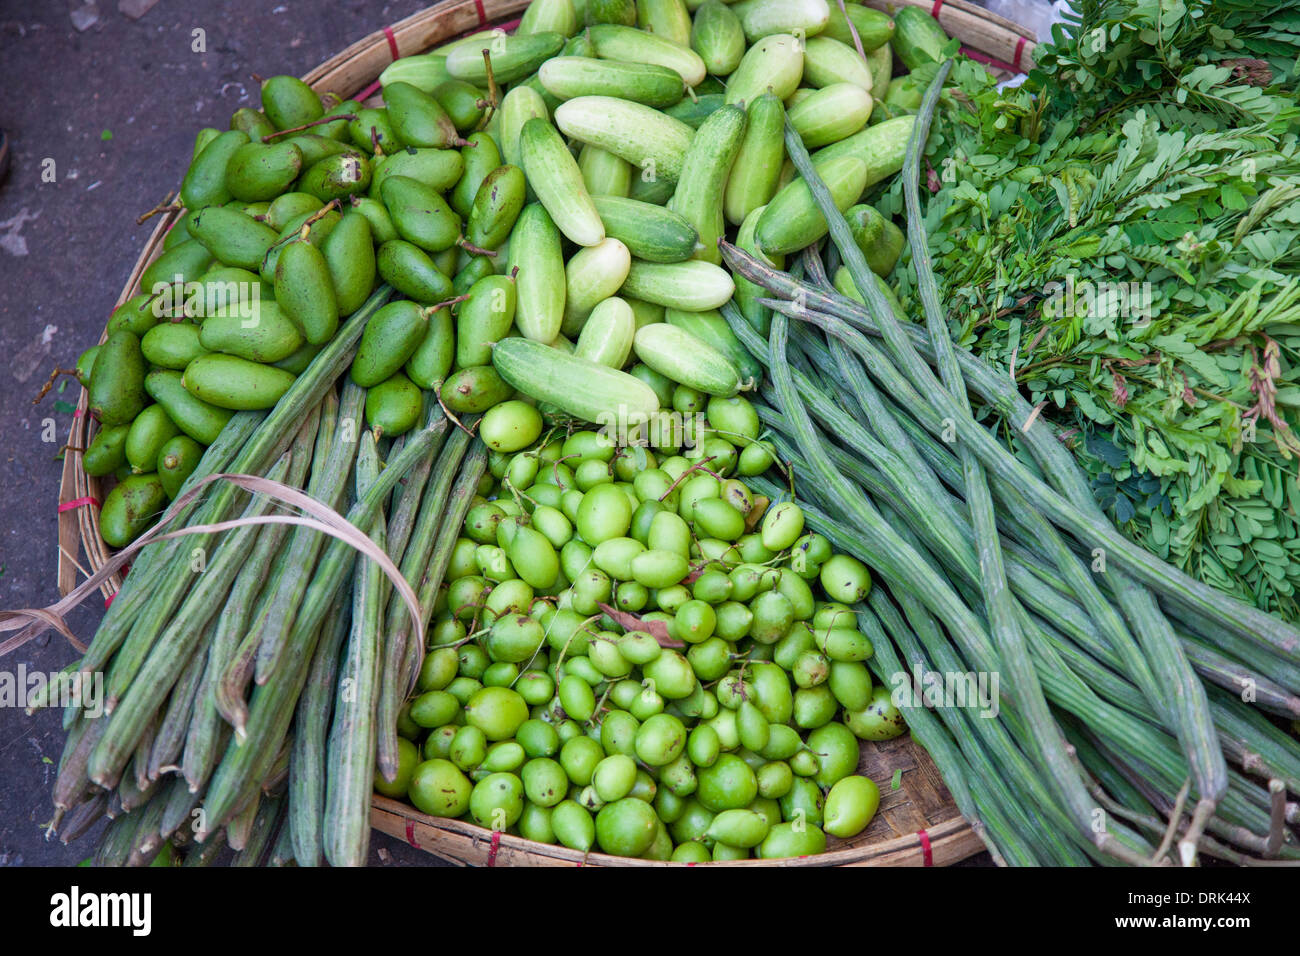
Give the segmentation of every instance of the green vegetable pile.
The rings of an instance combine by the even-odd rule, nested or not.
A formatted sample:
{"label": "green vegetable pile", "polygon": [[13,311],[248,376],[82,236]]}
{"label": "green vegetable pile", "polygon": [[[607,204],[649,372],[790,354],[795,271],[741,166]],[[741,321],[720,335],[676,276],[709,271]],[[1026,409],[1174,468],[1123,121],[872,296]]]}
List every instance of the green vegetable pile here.
{"label": "green vegetable pile", "polygon": [[600,432],[580,431],[536,443],[543,422],[533,407],[515,401],[496,406],[483,420],[481,434],[495,452],[480,491],[488,497],[471,508],[452,555],[415,698],[399,726],[398,763],[376,773],[376,788],[437,817],[464,817],[486,827],[573,849],[660,860],[693,861],[812,855],[826,850],[827,836],[854,837],[868,825],[880,801],[875,782],[857,774],[859,739],[882,740],[902,734],[905,725],[886,687],[875,687],[865,664],[873,650],[850,609],[872,589],[868,569],[805,528],[800,506],[753,495],[741,477],[766,471],[771,452],[758,442],[759,416],[744,398],[722,399],[678,385],[672,403],[684,413],[707,410],[708,440],[680,455],[617,446]]}
{"label": "green vegetable pile", "polygon": [[[1157,3],[1088,1],[1034,53],[1039,66],[1021,88],[999,91],[978,65],[961,61],[953,68],[927,155],[932,198],[925,219],[949,317],[960,345],[1011,374],[1075,450],[1099,501],[1131,538],[1209,584],[1293,621],[1300,619],[1294,592],[1300,580],[1300,485],[1298,474],[1300,387],[1300,289],[1296,276],[1300,243],[1300,119],[1295,88],[1300,39],[1300,6],[1295,3]],[[886,212],[902,211],[897,183],[879,203]],[[916,294],[906,269],[899,269],[905,301]]]}

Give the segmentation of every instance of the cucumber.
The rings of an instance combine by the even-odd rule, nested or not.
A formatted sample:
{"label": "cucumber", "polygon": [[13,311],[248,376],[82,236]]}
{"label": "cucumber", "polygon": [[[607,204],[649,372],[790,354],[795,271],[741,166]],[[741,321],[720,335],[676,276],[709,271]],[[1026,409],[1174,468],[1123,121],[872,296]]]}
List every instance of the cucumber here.
{"label": "cucumber", "polygon": [[517,35],[554,32],[569,38],[579,31],[580,22],[572,0],[533,0],[524,12],[516,32]]}
{"label": "cucumber", "polygon": [[[790,254],[811,245],[826,234],[829,226],[813,200],[807,184],[800,178],[795,180],[778,193],[768,205],[756,226],[755,235],[759,246],[768,254]],[[850,207],[862,193],[867,172],[866,164],[855,156],[840,156],[818,164],[815,169],[825,183],[838,209],[844,210]]]}
{"label": "cucumber", "polygon": [[502,378],[520,392],[541,402],[550,403],[573,417],[609,426],[617,422],[642,423],[659,410],[659,399],[650,387],[634,376],[524,338],[507,338],[493,348],[493,365]]}
{"label": "cucumber", "polygon": [[528,181],[558,229],[570,240],[582,246],[593,246],[605,240],[605,229],[583,181],[581,170],[559,134],[548,120],[533,118],[524,124],[520,138],[520,149]]}
{"label": "cucumber", "polygon": [[591,312],[583,326],[575,347],[574,355],[614,369],[621,369],[630,355],[637,326],[632,308],[626,301],[618,297],[610,297],[599,303]]}
{"label": "cucumber", "polygon": [[591,312],[600,302],[613,296],[623,285],[630,267],[631,257],[626,245],[617,239],[609,238],[598,245],[581,249],[571,257],[565,268],[565,309],[561,332],[565,336],[576,336],[581,332]]}
{"label": "cucumber", "polygon": [[872,96],[858,85],[851,83],[835,83],[815,91],[792,106],[788,114],[790,122],[803,141],[806,148],[810,150],[831,144],[849,136],[866,126],[873,104]]}
{"label": "cucumber", "polygon": [[607,24],[590,27],[589,34],[599,58],[625,62],[649,63],[673,69],[680,75],[686,86],[694,87],[704,80],[707,72],[704,62],[696,52],[669,39],[629,27]]}
{"label": "cucumber", "polygon": [[668,264],[660,264],[634,260],[620,294],[685,311],[702,311],[718,308],[732,297],[735,286],[730,274],[719,266],[697,260]]}
{"label": "cucumber", "polygon": [[528,120],[534,118],[549,118],[549,112],[541,95],[530,87],[521,86],[512,89],[503,97],[498,114],[500,125],[500,133],[497,142],[502,157],[506,163],[523,168],[519,142],[521,130]]}
{"label": "cucumber", "polygon": [[830,7],[826,0],[746,0],[731,7],[741,23],[747,40],[753,43],[764,37],[777,34],[790,34],[806,37],[813,37],[824,29],[830,17]]}
{"label": "cucumber", "polygon": [[637,26],[643,31],[671,41],[681,46],[690,46],[692,23],[690,13],[684,0],[636,0]]}
{"label": "cucumber", "polygon": [[807,40],[805,48],[803,81],[809,86],[820,88],[843,82],[854,83],[870,94],[872,88],[873,78],[869,67],[853,47],[827,37],[814,37]]}
{"label": "cucumber", "polygon": [[812,157],[815,166],[841,156],[854,156],[865,162],[867,171],[864,191],[886,178],[895,174],[901,169],[907,146],[916,117],[908,115],[894,118],[869,127],[847,138],[818,150]]}
{"label": "cucumber", "polygon": [[949,37],[935,18],[922,8],[904,7],[896,12],[894,18],[895,27],[892,42],[893,50],[909,72],[927,63],[935,63],[941,61],[943,48],[949,43]]}
{"label": "cucumber", "polygon": [[850,23],[856,33],[863,52],[869,54],[883,46],[887,46],[895,31],[895,23],[888,14],[856,3],[846,3],[842,9],[837,3],[831,3],[828,20],[821,34],[856,48],[853,33],[850,29]]}
{"label": "cucumber", "polygon": [[687,97],[664,111],[668,115],[698,130],[706,119],[726,103],[725,93],[715,93],[713,94],[699,95],[693,98]]}
{"label": "cucumber", "polygon": [[743,27],[733,8],[717,0],[707,0],[696,11],[690,34],[690,46],[701,56],[710,75],[726,77],[737,69],[745,52],[746,42]]}
{"label": "cucumber", "polygon": [[675,191],[667,208],[684,216],[699,234],[702,247],[696,251],[695,258],[716,264],[722,263],[718,243],[724,232],[723,198],[728,177],[745,133],[746,115],[743,109],[735,105],[726,105],[709,117],[702,125],[688,147]]}
{"label": "cucumber", "polygon": [[636,24],[636,9],[635,0],[586,0],[585,20],[587,24],[615,24],[631,27]]}
{"label": "cucumber", "polygon": [[643,178],[674,181],[679,178],[685,153],[695,132],[686,124],[650,107],[617,98],[602,96],[583,96],[566,101],[555,111],[555,123],[568,137],[608,150],[633,164]]}
{"label": "cucumber", "polygon": [[872,82],[871,93],[874,101],[878,102],[885,99],[891,84],[893,61],[892,49],[890,43],[885,43],[867,54],[866,61],[872,76]]}
{"label": "cucumber", "polygon": [[519,268],[516,276],[517,288],[516,326],[524,337],[540,342],[550,342],[561,330],[565,304],[565,278],[560,233],[541,203],[531,203],[521,213],[511,234],[507,275],[512,268]]}
{"label": "cucumber", "polygon": [[583,146],[578,157],[578,162],[587,191],[594,199],[599,196],[626,197],[630,188],[632,172],[628,162],[603,149],[588,144]]}
{"label": "cucumber", "polygon": [[780,99],[772,93],[763,93],[750,102],[747,109],[748,119],[744,137],[725,188],[723,207],[727,219],[734,225],[740,225],[753,209],[766,205],[776,193],[785,153],[784,138],[785,111]]}
{"label": "cucumber", "polygon": [[734,334],[718,310],[698,312],[687,312],[675,309],[667,309],[665,316],[666,322],[689,333],[716,350],[730,361],[748,388],[757,383],[762,377],[763,367]]}
{"label": "cucumber", "polygon": [[624,62],[577,56],[558,56],[546,61],[537,73],[543,87],[562,101],[585,95],[606,95],[628,100],[656,108],[663,108],[678,103],[684,95],[684,84],[679,74],[673,69],[653,64]]}
{"label": "cucumber", "polygon": [[429,94],[439,85],[452,77],[446,67],[446,54],[428,53],[403,57],[394,61],[384,69],[379,78],[382,87],[395,82],[405,82]]}
{"label": "cucumber", "polygon": [[[771,311],[769,307],[761,305],[757,300],[769,295],[768,291],[737,274],[734,298],[735,304],[748,323],[766,340],[770,329]],[[767,206],[760,206],[751,211],[739,227],[735,242],[736,247],[778,270],[785,268],[785,255],[768,255],[759,248],[755,236],[756,226]]]}
{"label": "cucumber", "polygon": [[748,103],[766,91],[774,93],[778,99],[785,100],[798,88],[805,67],[804,39],[787,34],[779,34],[762,38],[749,49],[728,81],[726,97],[728,103]]}
{"label": "cucumber", "polygon": [[487,70],[482,50],[488,50],[496,83],[504,85],[524,79],[532,74],[549,58],[559,53],[566,40],[564,35],[554,32],[508,35],[500,32],[477,43],[457,47],[447,54],[445,67],[452,78],[464,80],[482,88],[487,88]]}
{"label": "cucumber", "polygon": [[743,386],[737,369],[721,352],[678,326],[662,323],[646,326],[637,331],[634,341],[634,350],[639,360],[654,370],[674,381],[710,395],[730,397],[738,393]]}

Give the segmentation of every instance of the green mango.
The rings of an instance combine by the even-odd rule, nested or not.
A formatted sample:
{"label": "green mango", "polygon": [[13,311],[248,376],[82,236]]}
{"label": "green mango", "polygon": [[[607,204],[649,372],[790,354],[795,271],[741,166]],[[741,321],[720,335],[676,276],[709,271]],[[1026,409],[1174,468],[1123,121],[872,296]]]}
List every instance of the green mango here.
{"label": "green mango", "polygon": [[100,477],[112,474],[126,465],[125,444],[130,428],[130,423],[113,426],[101,426],[83,454],[82,461],[83,467],[87,474],[93,477]]}
{"label": "green mango", "polygon": [[460,236],[461,220],[437,191],[409,177],[393,176],[386,180],[382,188],[382,198],[400,235],[405,239],[430,252],[438,252],[451,248]]}
{"label": "green mango", "polygon": [[92,377],[94,362],[99,350],[99,345],[88,348],[78,357],[75,368],[77,381],[84,387],[88,387]]}
{"label": "green mango", "polygon": [[389,241],[398,239],[398,233],[386,208],[381,201],[373,198],[354,196],[349,197],[349,201],[353,210],[363,216],[369,224],[374,245],[378,246]]}
{"label": "green mango", "polygon": [[141,348],[144,358],[153,366],[168,369],[183,370],[190,361],[208,351],[200,343],[200,328],[189,321],[161,323],[148,331],[141,340]]}
{"label": "green mango", "polygon": [[459,140],[458,132],[454,123],[440,104],[433,96],[408,83],[398,81],[385,86],[383,93],[389,119],[399,140],[406,145],[417,147],[440,148],[457,144]]}
{"label": "green mango", "polygon": [[157,459],[157,474],[169,498],[174,499],[189,476],[201,461],[205,448],[187,435],[179,434],[170,439],[160,448]]}
{"label": "green mango", "polygon": [[468,242],[477,247],[488,250],[497,250],[509,237],[512,229],[526,201],[526,179],[523,171],[517,167],[506,164],[491,172],[483,181],[475,197],[468,220],[466,235]]}
{"label": "green mango", "polygon": [[219,352],[240,357],[252,362],[273,363],[289,357],[304,344],[304,335],[275,299],[260,301],[256,314],[251,318],[235,315],[212,316],[205,319],[200,329],[200,345],[209,352]]}
{"label": "green mango", "polygon": [[351,368],[351,378],[356,384],[367,388],[377,385],[397,372],[418,348],[427,333],[429,311],[411,301],[396,301],[387,304],[377,311],[367,324],[360,341]]}
{"label": "green mango", "polygon": [[197,359],[184,371],[183,382],[186,388],[196,398],[220,408],[239,410],[253,410],[273,407],[294,382],[295,376],[288,372],[231,354],[208,354]]}
{"label": "green mango", "polygon": [[195,143],[192,153],[192,160],[198,156],[207,145],[223,132],[215,127],[205,127],[196,134]]}
{"label": "green mango", "polygon": [[356,193],[364,193],[369,185],[371,176],[370,163],[366,158],[354,152],[346,152],[326,157],[313,165],[302,175],[297,188],[301,191],[309,193],[326,202]]}
{"label": "green mango", "polygon": [[491,364],[492,345],[507,335],[514,323],[516,300],[516,288],[513,280],[506,276],[491,275],[480,280],[471,288],[468,299],[460,304],[457,317],[456,362],[458,368]]}
{"label": "green mango", "polygon": [[349,135],[354,145],[368,153],[376,153],[376,143],[380,152],[384,154],[400,149],[403,144],[395,132],[388,111],[384,109],[364,108],[355,113],[356,118],[349,123]]}
{"label": "green mango", "polygon": [[[302,333],[309,344],[323,344],[332,338],[338,327],[340,311],[329,266],[323,254],[308,241],[299,239],[291,242],[282,248],[275,271],[275,301],[281,311]],[[290,352],[263,361],[277,361],[297,350],[300,342]]]}
{"label": "green mango", "polygon": [[220,134],[211,141],[193,161],[183,180],[180,192],[180,202],[189,210],[196,211],[208,206],[222,205],[233,197],[226,187],[226,168],[235,151],[250,141],[249,135],[241,130],[232,130]]}
{"label": "green mango", "polygon": [[303,156],[298,147],[289,141],[268,144],[251,142],[238,148],[231,157],[226,172],[226,187],[236,199],[247,202],[270,201],[286,191],[302,172]]}
{"label": "green mango", "polygon": [[458,270],[452,282],[452,291],[455,296],[467,294],[475,283],[486,277],[496,275],[496,267],[492,256],[482,255],[469,256],[468,262]]}
{"label": "green mango", "polygon": [[374,288],[376,273],[376,258],[374,241],[370,221],[360,212],[350,211],[328,235],[321,246],[328,282],[335,296],[338,317],[351,315],[365,302]]}
{"label": "green mango", "polygon": [[215,441],[231,417],[232,412],[200,400],[192,395],[184,386],[182,372],[168,370],[155,370],[145,378],[145,388],[148,395],[165,408],[169,416],[185,434],[204,445],[208,445]]}
{"label": "green mango", "polygon": [[128,331],[140,337],[159,323],[164,302],[147,293],[141,293],[131,298],[114,309],[107,323],[106,330],[108,334],[120,331]]}
{"label": "green mango", "polygon": [[263,111],[278,131],[295,128],[312,122],[324,116],[324,109],[319,97],[306,83],[296,77],[282,75],[269,78],[262,84],[261,95]]}
{"label": "green mango", "polygon": [[196,319],[223,314],[238,314],[251,319],[259,303],[273,296],[273,287],[264,281],[254,272],[236,267],[217,266],[206,273],[199,281],[197,288],[192,290],[186,304],[186,313]]}
{"label": "green mango", "polygon": [[405,370],[407,376],[421,388],[430,390],[438,387],[450,372],[456,347],[456,340],[450,308],[442,307],[429,314],[427,331],[422,341],[406,363]]}
{"label": "green mango", "polygon": [[358,155],[363,155],[349,144],[320,134],[314,131],[325,127],[315,127],[312,132],[306,132],[281,140],[296,147],[302,156],[302,169],[307,169],[329,156],[351,153]]}
{"label": "green mango", "polygon": [[487,175],[501,165],[502,157],[496,142],[491,135],[485,132],[476,132],[469,135],[459,154],[462,158],[463,171],[456,183],[450,198],[450,205],[463,217],[468,217],[479,188]]}
{"label": "green mango", "polygon": [[316,345],[305,343],[299,349],[287,357],[271,364],[275,367],[289,372],[297,376],[305,371],[315,357],[325,347],[321,345]]}
{"label": "green mango", "polygon": [[89,391],[90,412],[103,424],[109,426],[129,423],[144,409],[146,397],[144,387],[146,367],[138,336],[129,331],[118,331],[109,335],[96,357],[95,370]]}
{"label": "green mango", "polygon": [[478,413],[509,399],[514,393],[513,388],[500,377],[493,365],[483,365],[459,369],[444,381],[439,393],[443,404],[452,411],[458,413]]}
{"label": "green mango", "polygon": [[168,496],[156,473],[130,476],[119,482],[106,497],[100,512],[100,533],[106,543],[115,548],[123,548],[146,530],[167,504]]}
{"label": "green mango", "polygon": [[323,203],[319,198],[307,193],[297,192],[286,192],[274,199],[269,206],[265,219],[267,226],[281,233],[291,222],[305,216],[309,216],[322,208]]}
{"label": "green mango", "polygon": [[247,107],[243,107],[235,111],[231,118],[230,129],[241,131],[247,134],[251,142],[259,142],[276,131],[274,124],[270,121],[262,111]]}
{"label": "green mango", "polygon": [[204,245],[222,264],[257,270],[268,250],[279,238],[273,229],[234,210],[224,207],[208,207],[200,210],[191,217],[189,226],[196,239]]}
{"label": "green mango", "polygon": [[376,258],[376,266],[381,278],[402,294],[422,304],[431,305],[445,300],[453,294],[451,280],[437,268],[432,259],[419,247],[404,240],[391,240],[380,245]]}
{"label": "green mango", "polygon": [[302,238],[304,229],[306,230],[306,241],[320,250],[342,217],[334,207],[324,211],[301,216],[289,222],[281,231],[276,243],[269,249],[260,266],[260,275],[265,282],[274,287],[275,277],[280,254],[287,245]]}
{"label": "green mango", "polygon": [[[349,119],[340,119],[335,121],[321,124],[312,128],[313,132],[323,137],[340,142],[350,142]],[[354,115],[365,107],[358,100],[344,100],[322,114],[326,117]]]}
{"label": "green mango", "polygon": [[126,459],[134,475],[155,471],[160,448],[168,441],[180,433],[179,429],[171,420],[162,406],[155,404],[147,407],[135,418],[130,427],[125,446]]}
{"label": "green mango", "polygon": [[166,286],[175,284],[183,287],[187,283],[196,280],[207,271],[213,261],[213,256],[206,246],[194,239],[190,239],[181,242],[166,250],[142,272],[140,286],[141,292],[145,294],[157,294],[162,292]]}
{"label": "green mango", "polygon": [[406,376],[398,372],[368,390],[365,405],[366,421],[377,437],[396,437],[416,426],[423,416],[424,402],[422,390]]}
{"label": "green mango", "polygon": [[192,238],[186,226],[187,210],[181,210],[180,214],[168,230],[164,237],[163,244],[164,251],[178,244]]}
{"label": "green mango", "polygon": [[484,92],[479,88],[465,81],[454,79],[448,79],[434,88],[431,94],[450,119],[459,133],[474,130],[482,120],[487,105]]}
{"label": "green mango", "polygon": [[767,859],[814,856],[824,852],[826,848],[826,835],[819,827],[812,825],[797,826],[791,823],[781,823],[772,827],[763,841],[757,849],[757,854],[760,858]]}
{"label": "green mango", "polygon": [[462,178],[465,162],[460,152],[450,149],[437,149],[408,147],[372,162],[372,177],[369,194],[373,198],[381,198],[383,183],[392,176],[407,176],[440,193],[444,193],[451,188]]}

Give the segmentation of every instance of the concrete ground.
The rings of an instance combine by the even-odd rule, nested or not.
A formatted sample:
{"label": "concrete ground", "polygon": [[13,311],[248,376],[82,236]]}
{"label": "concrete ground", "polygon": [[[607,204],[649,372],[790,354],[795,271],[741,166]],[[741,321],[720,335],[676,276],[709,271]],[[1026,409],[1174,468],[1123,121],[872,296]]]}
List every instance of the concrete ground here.
{"label": "concrete ground", "polygon": [[[67,438],[77,394],[74,382],[35,406],[31,402],[54,366],[68,367],[98,336],[150,230],[133,222],[180,183],[196,133],[203,125],[225,128],[234,109],[259,104],[253,75],[302,74],[347,45],[428,5],[429,0],[161,0],[135,21],[119,9],[119,0],[0,0],[0,52],[8,93],[0,103],[0,126],[10,137],[11,173],[0,190],[0,344],[0,460],[0,582],[0,608],[43,607],[58,600],[56,516],[61,463],[56,457]],[[49,789],[64,740],[57,713],[26,717],[20,707],[0,707],[0,865],[68,865],[87,857],[95,844],[87,837],[69,847],[45,841],[41,825],[51,818]],[[4,671],[54,671],[75,659],[63,637],[48,635],[0,661]],[[372,863],[428,864],[433,858],[377,833],[372,843]],[[92,635],[103,609],[98,599],[72,613],[69,624],[82,637]],[[203,30],[207,52],[193,52],[195,30]],[[121,0],[124,8],[149,6],[139,0]],[[85,25],[92,8],[98,19]]]}

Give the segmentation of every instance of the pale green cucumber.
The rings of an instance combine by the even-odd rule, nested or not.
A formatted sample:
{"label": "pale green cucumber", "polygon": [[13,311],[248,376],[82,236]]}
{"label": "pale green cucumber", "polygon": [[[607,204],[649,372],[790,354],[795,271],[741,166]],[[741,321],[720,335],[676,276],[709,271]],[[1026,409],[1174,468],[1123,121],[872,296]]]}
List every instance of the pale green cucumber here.
{"label": "pale green cucumber", "polygon": [[622,369],[630,356],[637,327],[633,310],[626,301],[618,297],[610,297],[600,302],[591,312],[582,328],[575,347],[574,355],[614,369]]}
{"label": "pale green cucumber", "polygon": [[622,286],[630,269],[631,257],[627,246],[617,239],[608,238],[597,245],[581,249],[572,256],[565,267],[565,306],[561,333],[572,338],[579,334],[593,309],[602,301],[614,295]]}
{"label": "pale green cucumber", "polygon": [[688,147],[675,191],[667,207],[686,218],[699,235],[701,245],[694,257],[715,264],[722,263],[717,241],[723,237],[725,226],[723,205],[726,183],[744,136],[746,125],[746,112],[737,105],[725,105],[705,120]]}
{"label": "pale green cucumber", "polygon": [[521,338],[508,338],[497,343],[493,350],[493,365],[503,380],[540,403],[548,403],[576,418],[613,426],[620,422],[643,423],[660,408],[658,397],[648,385],[631,375],[543,344]]}
{"label": "pale green cucumber", "polygon": [[670,39],[629,27],[607,24],[590,27],[589,34],[598,57],[617,61],[647,63],[667,67],[676,71],[687,86],[694,87],[704,80],[707,72],[704,62],[696,52]]}
{"label": "pale green cucumber", "polygon": [[600,147],[628,161],[645,178],[674,181],[679,178],[685,153],[695,132],[689,126],[647,106],[608,96],[583,96],[566,101],[555,111],[555,121],[561,131],[571,138]]}
{"label": "pale green cucumber", "polygon": [[667,309],[665,315],[665,320],[668,324],[684,330],[711,347],[727,358],[740,374],[742,381],[755,383],[762,377],[763,367],[734,334],[718,310],[687,312],[675,309]]}
{"label": "pale green cucumber", "polygon": [[620,294],[654,303],[687,311],[701,311],[718,308],[732,297],[735,286],[730,274],[719,266],[698,260],[667,264],[661,264],[634,260]]}
{"label": "pale green cucumber", "polygon": [[565,298],[564,266],[560,232],[541,203],[532,203],[525,207],[516,222],[510,238],[507,273],[516,268],[517,300],[515,320],[519,332],[526,338],[543,343],[552,341],[560,331],[564,314]]}
{"label": "pale green cucumber", "polygon": [[690,45],[701,57],[711,75],[721,77],[728,76],[736,70],[742,60],[746,47],[746,42],[743,28],[732,7],[717,0],[706,0],[695,13],[690,35]]}
{"label": "pale green cucumber", "polygon": [[446,69],[451,76],[485,88],[488,82],[487,67],[482,51],[486,49],[491,59],[494,78],[498,84],[503,85],[524,79],[536,71],[544,61],[559,53],[567,37],[555,32],[536,33],[510,36],[502,33],[484,38],[481,42],[457,46],[446,55]]}
{"label": "pale green cucumber", "polygon": [[738,393],[743,385],[737,368],[719,351],[680,327],[664,323],[645,326],[637,331],[634,340],[634,350],[638,359],[652,369],[674,381],[710,395],[730,397]]}
{"label": "pale green cucumber", "polygon": [[[586,187],[593,200],[602,196],[611,196],[625,198],[629,192],[632,174],[631,165],[625,160],[605,150],[586,143],[581,149],[578,158],[578,164]],[[608,234],[608,223],[606,229]]]}
{"label": "pale green cucumber", "polygon": [[679,74],[673,69],[653,64],[617,61],[577,56],[559,56],[549,59],[539,70],[538,75],[543,88],[562,101],[586,95],[612,96],[660,109],[679,103],[684,94],[684,84]]}
{"label": "pale green cucumber", "polygon": [[501,155],[506,163],[523,168],[520,147],[520,134],[525,123],[532,118],[548,118],[549,114],[544,100],[536,90],[526,86],[518,86],[506,93],[496,114],[500,123],[499,135],[494,137],[500,149]]}
{"label": "pale green cucumber", "polygon": [[837,2],[831,2],[829,18],[822,34],[855,48],[854,31],[864,52],[869,54],[883,46],[887,46],[895,30],[894,22],[887,13],[855,3],[846,3],[842,9]]}
{"label": "pale green cucumber", "polygon": [[740,225],[752,210],[766,204],[776,193],[785,153],[784,138],[785,111],[780,99],[774,93],[763,93],[754,99],[747,107],[748,120],[744,137],[725,188],[723,206],[726,219],[734,225]]}
{"label": "pale green cucumber", "polygon": [[746,0],[731,7],[742,24],[747,41],[753,43],[764,37],[777,34],[790,34],[806,37],[813,37],[824,29],[830,17],[830,7],[826,0]]}
{"label": "pale green cucumber", "polygon": [[556,226],[567,238],[581,246],[593,246],[605,240],[604,226],[583,181],[581,170],[556,129],[547,120],[537,117],[525,123],[520,135],[520,149],[527,179]]}
{"label": "pale green cucumber", "polygon": [[684,0],[637,0],[637,26],[642,30],[659,37],[669,40],[682,46],[690,46],[692,25],[691,16]]}
{"label": "pale green cucumber", "polygon": [[[769,253],[789,254],[809,246],[827,233],[828,226],[803,178],[798,178],[780,191],[768,205],[756,228],[755,235],[760,248]],[[817,165],[816,170],[825,183],[838,209],[842,211],[854,204],[862,193],[867,172],[866,163],[854,156],[840,156]]]}
{"label": "pale green cucumber", "polygon": [[868,93],[872,92],[873,77],[870,69],[853,47],[827,37],[814,37],[807,40],[805,45],[803,81],[809,86],[820,88],[843,82],[852,83],[859,86]]}
{"label": "pale green cucumber", "polygon": [[[771,308],[759,304],[758,299],[771,295],[768,291],[737,274],[734,299],[743,316],[766,340],[770,328]],[[756,226],[766,208],[765,204],[752,210],[739,227],[735,242],[738,248],[777,270],[785,269],[785,255],[769,255],[759,248],[755,236]]]}
{"label": "pale green cucumber", "polygon": [[788,114],[790,122],[803,141],[806,148],[812,150],[837,142],[859,131],[866,125],[872,111],[873,99],[870,93],[853,83],[834,83],[813,92],[791,107]]}
{"label": "pale green cucumber", "polygon": [[446,67],[446,54],[426,53],[401,58],[392,62],[380,75],[379,80],[383,87],[395,82],[405,82],[431,94],[435,88],[452,78]]}
{"label": "pale green cucumber", "polygon": [[520,20],[516,35],[525,35],[539,33],[553,32],[569,38],[577,33],[580,23],[573,0],[533,0],[528,6]]}
{"label": "pale green cucumber", "polygon": [[895,174],[901,169],[907,146],[915,120],[915,116],[907,115],[883,121],[817,151],[812,158],[815,166],[841,156],[854,156],[866,163],[867,173],[863,192],[886,178]]}
{"label": "pale green cucumber", "polygon": [[747,104],[764,92],[770,91],[783,101],[798,88],[804,69],[804,40],[789,34],[779,34],[762,38],[746,52],[739,65],[729,78],[727,86],[727,102]]}

